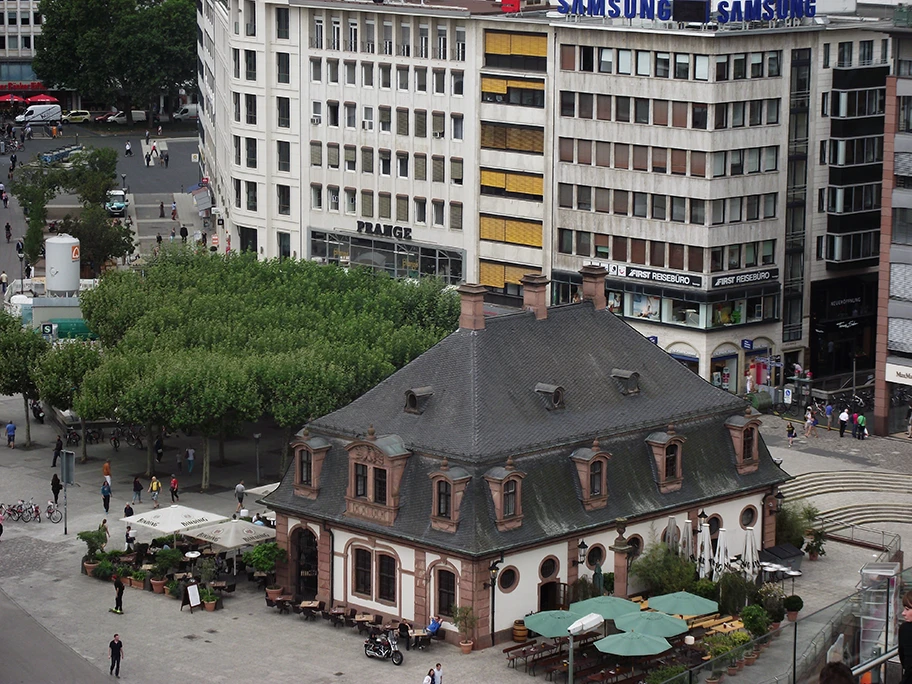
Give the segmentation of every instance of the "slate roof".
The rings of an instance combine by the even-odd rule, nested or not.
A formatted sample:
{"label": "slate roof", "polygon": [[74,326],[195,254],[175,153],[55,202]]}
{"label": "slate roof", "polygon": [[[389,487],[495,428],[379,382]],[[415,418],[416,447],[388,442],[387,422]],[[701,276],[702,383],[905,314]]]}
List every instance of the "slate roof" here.
{"label": "slate roof", "polygon": [[[774,464],[762,439],[759,444],[760,462],[757,472],[740,476],[735,467],[735,453],[725,420],[744,411],[746,403],[700,379],[612,314],[583,303],[548,309],[548,320],[537,321],[530,312],[487,319],[485,331],[457,331],[353,403],[308,425],[312,438],[327,438],[332,445],[324,461],[318,498],[307,499],[293,495],[294,467],[290,468],[280,486],[263,501],[272,508],[294,515],[331,521],[372,534],[389,535],[421,545],[476,557],[609,526],[618,518],[662,517],[663,511],[704,503],[722,496],[761,489],[789,478]],[[373,424],[379,437],[397,434],[411,452],[402,477],[399,514],[392,528],[344,515],[349,466],[345,444],[365,434]],[[518,529],[500,533],[494,524],[494,506],[484,474],[506,464],[506,454],[513,454],[516,469],[526,474],[522,484],[523,521]],[[455,534],[436,530],[430,524],[433,493],[429,475],[440,470],[443,454],[451,466],[470,475]],[[612,454],[607,466],[608,506],[587,512],[582,505],[579,478],[570,457],[575,450],[589,448],[596,434],[602,450]],[[661,495],[656,484],[655,461],[646,440],[654,431],[663,431],[669,422],[683,438],[683,484],[679,491]],[[430,385],[435,389],[422,415],[405,413],[405,389]],[[549,410],[534,389],[537,382],[559,385],[565,389],[566,408]],[[626,397],[610,374],[612,368],[640,371],[640,392]]]}
{"label": "slate roof", "polygon": [[[397,434],[411,450],[475,462],[503,462],[508,454],[524,453],[636,429],[646,425],[663,428],[670,422],[718,411],[743,412],[745,402],[694,375],[609,310],[595,311],[589,302],[549,308],[547,320],[537,321],[532,313],[524,312],[488,318],[484,331],[459,330],[348,405],[310,423],[311,433],[362,438],[372,424],[378,434]],[[430,386],[433,392],[420,415],[403,411],[406,389]],[[565,408],[549,410],[548,403],[534,388],[539,382],[563,387]],[[610,376],[614,368],[639,372],[639,393],[623,395],[624,383]]]}

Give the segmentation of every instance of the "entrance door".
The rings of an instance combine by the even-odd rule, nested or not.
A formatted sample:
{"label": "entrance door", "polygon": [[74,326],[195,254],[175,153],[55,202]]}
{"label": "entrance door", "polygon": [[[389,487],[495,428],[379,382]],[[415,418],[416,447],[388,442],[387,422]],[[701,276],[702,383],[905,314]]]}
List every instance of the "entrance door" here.
{"label": "entrance door", "polygon": [[296,544],[298,551],[298,557],[297,564],[298,570],[297,593],[301,595],[303,600],[312,600],[316,598],[317,592],[318,549],[316,537],[310,529],[298,529],[296,533]]}
{"label": "entrance door", "polygon": [[569,606],[569,588],[567,584],[556,581],[549,581],[540,585],[539,594],[539,611],[554,610],[566,610]]}

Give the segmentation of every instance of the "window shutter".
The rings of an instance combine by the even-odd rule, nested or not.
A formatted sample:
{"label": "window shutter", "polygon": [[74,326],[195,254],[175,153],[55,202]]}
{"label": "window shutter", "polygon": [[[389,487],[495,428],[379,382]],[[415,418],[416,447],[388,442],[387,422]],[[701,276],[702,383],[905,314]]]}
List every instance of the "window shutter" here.
{"label": "window shutter", "polygon": [[504,288],[504,264],[494,262],[482,261],[480,263],[479,278],[480,284],[489,287]]}
{"label": "window shutter", "polygon": [[379,115],[381,124],[385,124],[389,125],[391,122],[391,109],[388,107],[381,107],[379,110]]}
{"label": "window shutter", "polygon": [[450,203],[450,229],[455,230],[462,230],[463,226],[463,205],[460,203]]}
{"label": "window shutter", "polygon": [[409,200],[407,196],[397,196],[396,201],[396,221],[408,221],[409,207]]}
{"label": "window shutter", "polygon": [[463,178],[463,159],[451,159],[451,181],[456,184],[462,184]]}
{"label": "window shutter", "polygon": [[511,44],[510,35],[506,33],[502,33],[491,31],[487,31],[485,35],[485,54],[492,54],[509,55],[511,51]]}
{"label": "window shutter", "polygon": [[423,154],[416,154],[414,159],[415,165],[415,179],[427,181],[427,157]]}
{"label": "window shutter", "polygon": [[507,94],[507,81],[504,79],[483,77],[481,87],[483,92],[495,94]]}
{"label": "window shutter", "polygon": [[490,240],[500,242],[504,241],[505,220],[503,218],[484,215],[480,217],[479,230],[480,239],[485,240]]}
{"label": "window shutter", "polygon": [[361,151],[362,153],[362,171],[365,173],[374,173],[374,152],[373,148],[367,147],[363,147]]}
{"label": "window shutter", "polygon": [[427,112],[422,110],[415,111],[415,136],[425,138],[427,137]]}
{"label": "window shutter", "polygon": [[505,220],[505,241],[511,243],[541,248],[542,244],[542,224],[537,222],[512,219]]}
{"label": "window shutter", "polygon": [[391,218],[391,195],[387,193],[381,193],[379,196],[379,218]]}
{"label": "window shutter", "polygon": [[361,190],[361,213],[364,218],[373,218],[373,192],[368,190]]}
{"label": "window shutter", "polygon": [[433,175],[432,180],[435,182],[445,182],[445,178],[444,157],[438,157],[436,156],[432,158],[432,173]]}
{"label": "window shutter", "polygon": [[318,142],[310,142],[311,150],[311,165],[316,166],[322,166],[322,143]]}
{"label": "window shutter", "polygon": [[519,265],[505,264],[504,267],[504,280],[509,283],[516,284],[520,284],[522,277],[527,274],[532,273],[541,273],[540,269],[532,266],[523,266]]}
{"label": "window shutter", "polygon": [[496,188],[505,188],[506,182],[505,177],[505,173],[501,172],[482,169],[481,174],[481,185]]}
{"label": "window shutter", "polygon": [[336,144],[327,144],[327,163],[330,168],[337,168],[339,165],[339,146]]}
{"label": "window shutter", "polygon": [[344,156],[345,162],[356,162],[356,148],[353,146],[346,146],[344,150]]}
{"label": "window shutter", "polygon": [[397,109],[397,134],[405,136],[409,135],[409,123],[408,119],[409,113],[407,109]]}
{"label": "window shutter", "polygon": [[432,129],[435,134],[443,134],[445,130],[445,117],[443,113],[437,112],[432,113]]}

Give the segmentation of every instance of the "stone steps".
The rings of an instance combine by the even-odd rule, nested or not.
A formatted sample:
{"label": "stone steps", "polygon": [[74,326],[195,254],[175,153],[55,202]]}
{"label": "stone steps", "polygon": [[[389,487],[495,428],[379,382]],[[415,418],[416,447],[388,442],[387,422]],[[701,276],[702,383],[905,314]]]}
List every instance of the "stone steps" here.
{"label": "stone steps", "polygon": [[912,511],[907,504],[899,503],[894,504],[884,503],[880,504],[868,503],[861,503],[842,506],[821,511],[818,518],[824,522],[824,526],[827,531],[834,532],[852,525],[863,525],[885,522],[907,524],[912,524]]}
{"label": "stone steps", "polygon": [[815,472],[803,474],[779,487],[788,500],[795,500],[819,495],[848,492],[867,491],[890,492],[908,494],[912,494],[912,483],[906,478],[896,473],[873,471],[843,471],[839,472]]}

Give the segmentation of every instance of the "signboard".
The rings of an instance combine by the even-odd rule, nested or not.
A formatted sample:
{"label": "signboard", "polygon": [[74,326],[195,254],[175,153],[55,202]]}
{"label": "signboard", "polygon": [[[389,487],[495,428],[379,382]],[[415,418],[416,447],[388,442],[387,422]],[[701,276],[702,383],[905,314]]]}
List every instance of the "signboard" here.
{"label": "signboard", "polygon": [[46,89],[42,82],[34,81],[32,82],[12,82],[0,83],[0,91],[18,90],[33,91],[42,91]]}
{"label": "signboard", "polygon": [[792,389],[785,388],[783,394],[783,399],[784,403],[788,405],[792,404],[793,400]]}
{"label": "signboard", "polygon": [[201,601],[199,591],[199,585],[195,583],[192,583],[185,586],[182,597],[181,612],[183,607],[189,605],[191,614],[192,614],[194,607],[198,607],[201,605]]}
{"label": "signboard", "polygon": [[757,271],[742,273],[719,275],[713,276],[711,280],[711,287],[716,288],[733,287],[768,282],[773,282],[778,280],[779,272],[779,268],[770,268]]}
{"label": "signboard", "polygon": [[41,335],[53,335],[53,323],[42,323],[41,326]]}
{"label": "signboard", "polygon": [[753,340],[749,339],[742,339],[741,342],[741,348],[747,350],[752,350],[753,348]]}
{"label": "signboard", "polygon": [[[722,0],[718,2],[714,14],[709,0],[701,2],[702,16],[698,16],[693,7],[686,7],[687,18],[681,18],[678,6],[670,0],[597,0],[558,0],[558,12],[567,15],[633,19],[637,18],[666,22],[672,20],[722,24],[742,22],[783,20],[793,18],[812,17],[816,15],[816,0]],[[699,3],[681,3],[687,6]]]}
{"label": "signboard", "polygon": [[648,269],[636,265],[620,264],[608,264],[608,275],[621,278],[679,286],[694,287],[702,287],[702,277],[698,275]]}
{"label": "signboard", "polygon": [[906,385],[912,385],[912,366],[906,366],[888,362],[885,365],[885,380],[888,382]]}
{"label": "signboard", "polygon": [[390,224],[382,224],[358,220],[357,225],[357,233],[369,234],[386,237],[391,237],[397,239],[412,240],[412,227],[397,226]]}
{"label": "signboard", "polygon": [[71,248],[71,260],[75,262],[80,260],[80,249],[79,245],[73,245]]}
{"label": "signboard", "polygon": [[75,483],[74,477],[75,471],[75,451],[63,450],[61,453],[61,480],[68,485],[74,485]]}
{"label": "signboard", "polygon": [[195,153],[191,155],[191,162],[194,163],[198,163],[199,161],[199,154]]}
{"label": "signboard", "polygon": [[502,12],[507,13],[515,13],[520,11],[520,0],[502,0],[501,5]]}
{"label": "signboard", "polygon": [[647,339],[654,344],[658,345],[658,337],[656,336],[648,336]]}

